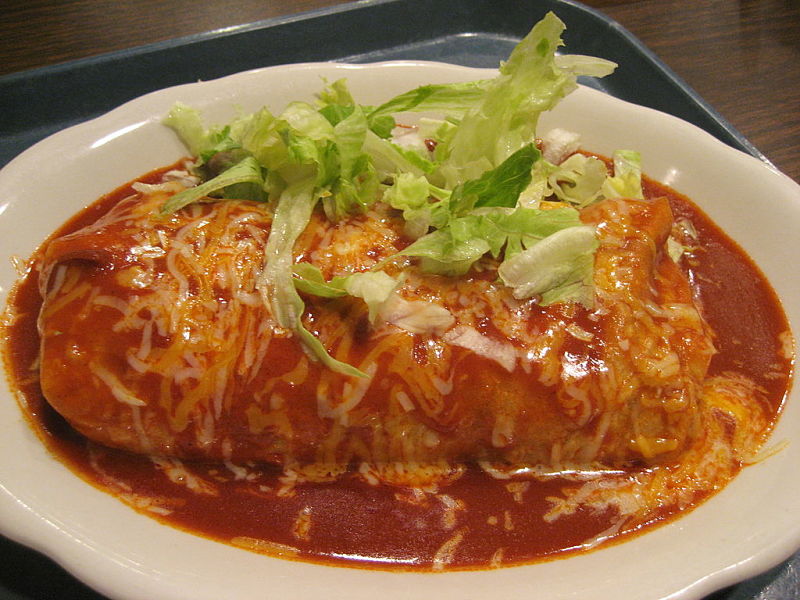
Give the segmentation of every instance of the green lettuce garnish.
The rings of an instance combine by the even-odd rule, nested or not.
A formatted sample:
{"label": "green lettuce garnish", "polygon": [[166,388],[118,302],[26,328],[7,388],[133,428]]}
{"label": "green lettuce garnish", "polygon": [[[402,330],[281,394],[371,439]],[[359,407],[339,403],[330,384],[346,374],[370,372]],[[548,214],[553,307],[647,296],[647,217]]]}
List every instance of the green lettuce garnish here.
{"label": "green lettuce garnish", "polygon": [[556,56],[557,49],[563,45],[560,37],[565,28],[563,23],[551,13],[535,25],[531,31],[513,50],[507,62],[500,66],[500,75],[491,82],[480,105],[468,113],[439,151],[443,156],[440,173],[448,183],[453,186],[466,180],[475,178],[488,169],[495,167],[535,138],[539,115],[553,108],[560,100],[577,87],[577,76],[584,74],[598,76],[610,74],[615,67],[614,63],[596,58],[583,57],[579,60]]}
{"label": "green lettuce garnish", "polygon": [[[238,117],[225,126],[206,128],[197,110],[177,103],[166,119],[196,158],[195,168],[205,182],[172,197],[160,210],[164,215],[199,201],[240,197],[267,203],[274,216],[257,287],[279,325],[296,333],[309,353],[331,369],[348,375],[365,376],[358,369],[334,359],[320,341],[303,326],[304,294],[328,298],[351,296],[364,300],[374,321],[402,283],[381,270],[398,256],[417,258],[424,271],[445,275],[463,275],[487,255],[498,264],[498,277],[519,298],[537,297],[540,303],[579,302],[591,307],[595,235],[592,228],[581,224],[578,209],[611,194],[640,197],[641,179],[638,156],[630,152],[615,156],[616,172],[610,177],[599,160],[576,154],[557,166],[546,162],[534,144],[539,116],[576,88],[578,75],[607,76],[616,65],[599,58],[557,54],[565,24],[550,12],[516,47],[496,78],[463,83],[425,85],[401,94],[378,106],[361,105],[354,99],[344,79],[324,83],[315,102],[291,102],[279,115],[264,109]],[[326,281],[319,269],[308,263],[294,263],[294,246],[319,205],[331,221],[366,211],[379,200],[402,212],[406,234],[415,241],[398,254],[381,262],[368,273],[353,273]],[[391,137],[399,119],[411,113],[420,113],[419,130],[426,144],[400,144]],[[542,209],[538,204],[549,197],[562,201],[562,208]]]}
{"label": "green lettuce garnish", "polygon": [[235,189],[243,190],[240,184],[251,184],[255,185],[254,192],[240,193],[233,197],[240,199],[261,199],[261,193],[264,183],[264,175],[261,167],[252,156],[248,156],[216,177],[192,188],[187,189],[170,197],[161,209],[161,214],[169,214],[220,191]]}
{"label": "green lettuce garnish", "polygon": [[346,276],[338,276],[326,281],[318,267],[309,263],[301,262],[294,266],[295,285],[298,290],[311,295],[329,298],[348,296],[360,298],[368,305],[370,322],[374,322],[380,308],[398,286],[399,282],[384,272],[380,271],[357,272]]}
{"label": "green lettuce garnish", "polygon": [[437,112],[449,117],[462,117],[466,112],[475,108],[483,99],[489,82],[484,80],[464,83],[442,84],[425,85],[409,91],[394,98],[370,111],[369,118],[371,122],[399,113],[410,112]]}
{"label": "green lettuce garnish", "polygon": [[293,280],[293,251],[294,243],[306,227],[318,199],[313,194],[313,188],[308,181],[301,181],[286,189],[278,202],[266,248],[264,265],[256,286],[267,304],[271,307],[272,313],[279,325],[296,332],[303,343],[310,353],[330,369],[346,375],[365,377],[364,373],[354,367],[333,358],[319,340],[303,326],[302,317],[305,306],[295,287]]}
{"label": "green lettuce garnish", "polygon": [[564,229],[576,227],[581,224],[578,211],[568,207],[544,210],[519,207],[513,210],[498,208],[485,210],[480,213],[455,218],[445,227],[425,235],[385,262],[400,256],[420,257],[423,270],[443,275],[459,276],[468,272],[476,261],[488,254],[497,259],[502,255],[506,261],[526,249]]}
{"label": "green lettuce garnish", "polygon": [[638,152],[627,150],[615,151],[613,156],[614,170],[614,175],[606,179],[602,187],[602,194],[607,198],[623,197],[625,198],[640,199],[644,198],[641,181],[641,157]]}
{"label": "green lettuce garnish", "polygon": [[593,297],[592,272],[595,251],[598,245],[594,229],[584,225],[579,225],[560,230],[544,238],[503,262],[497,271],[502,281],[513,290],[514,297],[521,299],[541,294],[542,304],[550,304],[567,300],[576,301],[591,306]]}

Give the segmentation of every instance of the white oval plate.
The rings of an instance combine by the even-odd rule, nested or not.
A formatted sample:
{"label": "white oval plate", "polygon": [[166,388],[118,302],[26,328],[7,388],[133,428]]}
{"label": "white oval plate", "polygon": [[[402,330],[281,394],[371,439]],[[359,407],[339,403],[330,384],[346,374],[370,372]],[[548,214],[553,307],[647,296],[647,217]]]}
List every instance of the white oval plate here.
{"label": "white oval plate", "polygon": [[[99,592],[119,600],[197,600],[289,598],[374,599],[420,598],[577,599],[697,598],[774,566],[800,547],[800,479],[796,475],[800,457],[800,399],[793,393],[772,439],[793,442],[778,454],[746,470],[723,491],[684,517],[632,540],[580,556],[540,564],[499,570],[434,574],[397,573],[321,566],[264,557],[172,529],[133,511],[113,497],[90,486],[53,458],[28,427],[9,389],[0,389],[0,528],[6,536],[44,552]],[[420,61],[368,65],[303,64],[261,69],[216,80],[170,88],[139,98],[99,118],[58,133],[27,150],[0,172],[0,300],[2,304],[17,275],[8,257],[28,257],[38,244],[66,219],[104,193],[145,172],[177,160],[186,151],[160,120],[178,99],[202,109],[210,123],[227,121],[239,107],[248,112],[265,104],[278,112],[291,100],[312,98],[324,79],[346,77],[360,103],[377,103],[419,84],[491,77],[494,72]],[[748,251],[775,286],[796,332],[800,330],[800,281],[793,266],[800,253],[800,186],[763,163],[723,144],[696,127],[662,113],[632,105],[588,88],[580,88],[540,122],[541,132],[556,125],[582,133],[584,147],[609,155],[618,148],[636,149],[643,153],[645,173],[689,195]]]}

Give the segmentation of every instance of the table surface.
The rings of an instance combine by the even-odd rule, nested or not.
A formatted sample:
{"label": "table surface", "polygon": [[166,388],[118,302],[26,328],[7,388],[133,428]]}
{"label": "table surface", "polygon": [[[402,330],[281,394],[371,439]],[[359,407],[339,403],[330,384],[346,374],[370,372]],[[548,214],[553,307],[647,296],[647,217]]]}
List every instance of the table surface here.
{"label": "table surface", "polygon": [[[759,149],[780,170],[800,183],[800,0],[584,0],[588,4],[620,23],[664,61],[670,68]],[[0,18],[0,76],[12,73],[198,33],[221,30],[276,17],[283,17],[342,4],[337,0],[169,0],[4,0]],[[744,589],[729,589],[712,598],[742,598],[761,597],[753,584]],[[769,597],[794,597],[791,588]],[[0,570],[0,580],[8,581],[14,575]]]}

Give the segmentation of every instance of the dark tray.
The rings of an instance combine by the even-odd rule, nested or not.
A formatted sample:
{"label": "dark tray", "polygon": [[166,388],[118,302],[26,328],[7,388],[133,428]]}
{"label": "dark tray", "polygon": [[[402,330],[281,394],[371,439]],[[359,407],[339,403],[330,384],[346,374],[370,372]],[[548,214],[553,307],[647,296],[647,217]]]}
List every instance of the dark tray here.
{"label": "dark tray", "polygon": [[[169,86],[220,77],[240,71],[277,64],[316,61],[370,62],[399,59],[432,60],[477,67],[496,67],[527,32],[549,9],[555,11],[568,27],[565,36],[567,52],[605,57],[621,65],[613,75],[600,81],[587,79],[582,82],[621,99],[670,113],[703,128],[723,142],[763,160],[763,155],[623,27],[600,13],[570,0],[539,0],[535,3],[514,0],[389,0],[366,0],[292,17],[259,22],[221,33],[207,33],[0,77],[0,167],[34,143],[59,130],[100,115],[133,98]],[[0,537],[0,600],[101,600],[100,596],[70,576],[55,563],[33,551]],[[712,595],[708,600],[788,600],[800,597],[800,554],[760,576]]]}

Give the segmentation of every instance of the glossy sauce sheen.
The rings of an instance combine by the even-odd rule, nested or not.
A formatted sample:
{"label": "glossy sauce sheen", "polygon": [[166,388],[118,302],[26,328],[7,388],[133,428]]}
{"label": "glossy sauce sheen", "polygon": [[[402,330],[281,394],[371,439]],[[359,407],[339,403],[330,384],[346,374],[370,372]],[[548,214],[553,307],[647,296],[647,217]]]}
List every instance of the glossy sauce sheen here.
{"label": "glossy sauce sheen", "polygon": [[[498,480],[476,467],[469,467],[463,476],[432,494],[386,485],[371,485],[358,478],[346,476],[332,483],[290,484],[279,467],[260,465],[157,463],[148,458],[98,446],[77,435],[43,399],[34,368],[39,350],[36,323],[40,300],[35,268],[17,288],[12,301],[17,318],[8,330],[7,365],[37,431],[54,454],[91,483],[114,494],[146,514],[198,534],[272,555],[343,565],[402,569],[459,568],[470,568],[525,563],[587,549],[591,541],[616,523],[615,511],[584,508],[548,523],[541,517],[551,508],[549,499],[575,483],[558,477],[545,480]],[[739,248],[685,197],[658,183],[645,180],[646,197],[668,196],[675,217],[690,220],[698,234],[700,250],[692,251],[682,264],[695,284],[706,318],[716,334],[717,353],[712,360],[709,377],[736,369],[767,391],[773,421],[778,415],[790,381],[791,361],[780,345],[789,328],[776,296],[757,269]],[[53,235],[63,235],[92,222],[132,191],[127,184],[86,209]],[[679,513],[676,507],[668,506],[651,513],[646,521],[629,523],[607,537],[620,540]],[[184,484],[191,475],[206,483],[199,494]],[[138,180],[156,182],[166,168]],[[706,498],[704,492],[691,499],[692,507]],[[634,477],[633,473],[608,475],[609,479]]]}

